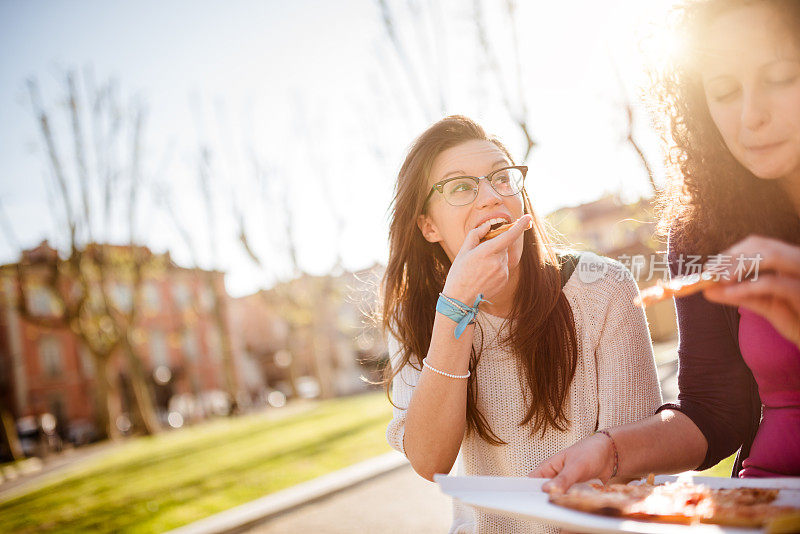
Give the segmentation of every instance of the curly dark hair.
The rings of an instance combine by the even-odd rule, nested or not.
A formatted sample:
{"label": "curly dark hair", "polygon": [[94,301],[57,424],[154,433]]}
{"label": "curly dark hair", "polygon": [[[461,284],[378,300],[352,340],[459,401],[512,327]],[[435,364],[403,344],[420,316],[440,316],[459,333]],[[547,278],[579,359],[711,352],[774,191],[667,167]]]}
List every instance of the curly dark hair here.
{"label": "curly dark hair", "polygon": [[699,70],[693,51],[700,49],[710,24],[721,14],[740,7],[764,3],[774,9],[800,46],[800,0],[688,0],[674,11],[674,30],[686,45],[688,52],[670,62],[665,69],[654,75],[654,90],[657,112],[664,121],[662,133],[671,135],[668,163],[675,173],[657,199],[660,216],[659,229],[663,237],[669,235],[675,250],[706,256],[718,253],[750,234],[758,234],[800,244],[800,218],[786,193],[775,180],[759,179],[734,158],[726,146],[709,112]]}

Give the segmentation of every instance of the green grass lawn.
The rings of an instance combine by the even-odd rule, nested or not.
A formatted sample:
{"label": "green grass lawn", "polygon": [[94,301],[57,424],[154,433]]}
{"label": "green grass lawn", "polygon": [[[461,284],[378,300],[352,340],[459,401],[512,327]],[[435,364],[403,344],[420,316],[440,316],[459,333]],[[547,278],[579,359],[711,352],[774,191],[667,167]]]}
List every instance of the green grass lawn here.
{"label": "green grass lawn", "polygon": [[259,414],[219,420],[162,435],[132,439],[111,453],[88,463],[81,469],[0,504],[0,532],[35,532],[47,531],[70,532],[159,532],[180,526],[390,450],[385,438],[385,429],[391,415],[391,407],[382,391],[359,396],[316,403],[284,417]]}

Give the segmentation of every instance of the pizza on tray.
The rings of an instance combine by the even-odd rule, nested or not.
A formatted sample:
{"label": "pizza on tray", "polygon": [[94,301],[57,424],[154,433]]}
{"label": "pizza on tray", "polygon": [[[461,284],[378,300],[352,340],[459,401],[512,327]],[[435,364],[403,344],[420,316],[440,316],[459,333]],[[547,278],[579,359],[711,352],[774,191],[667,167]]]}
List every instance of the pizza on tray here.
{"label": "pizza on tray", "polygon": [[552,503],[572,509],[596,514],[642,520],[684,524],[705,523],[741,527],[765,527],[777,520],[785,524],[787,520],[800,531],[800,503],[794,506],[773,504],[779,493],[779,489],[751,488],[712,489],[704,485],[681,481],[662,484],[652,484],[652,475],[645,484],[637,485],[609,484],[582,484],[574,486],[562,494],[551,494],[549,498]]}

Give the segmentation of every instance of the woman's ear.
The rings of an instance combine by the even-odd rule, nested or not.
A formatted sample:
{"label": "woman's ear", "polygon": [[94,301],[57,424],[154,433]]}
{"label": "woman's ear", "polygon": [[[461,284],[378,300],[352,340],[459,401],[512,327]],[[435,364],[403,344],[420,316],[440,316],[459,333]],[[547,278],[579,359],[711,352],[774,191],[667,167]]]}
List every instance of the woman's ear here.
{"label": "woman's ear", "polygon": [[417,218],[417,225],[425,239],[429,242],[433,243],[440,242],[442,239],[434,223],[429,215],[425,214],[420,214]]}

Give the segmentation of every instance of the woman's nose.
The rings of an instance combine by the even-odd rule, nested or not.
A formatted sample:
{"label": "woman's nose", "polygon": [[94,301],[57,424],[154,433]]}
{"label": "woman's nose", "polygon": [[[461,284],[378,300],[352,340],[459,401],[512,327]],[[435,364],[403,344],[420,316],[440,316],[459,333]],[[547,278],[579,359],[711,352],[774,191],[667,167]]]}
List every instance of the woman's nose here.
{"label": "woman's nose", "polygon": [[742,126],[749,130],[756,130],[768,122],[770,118],[770,113],[768,107],[767,97],[762,93],[764,92],[755,86],[750,88],[745,88],[743,94],[741,117]]}
{"label": "woman's nose", "polygon": [[497,193],[489,182],[485,178],[480,180],[479,179],[478,193],[475,202],[476,208],[481,208],[496,205],[502,203],[502,197]]}

